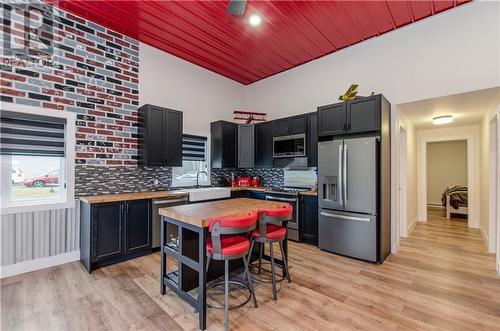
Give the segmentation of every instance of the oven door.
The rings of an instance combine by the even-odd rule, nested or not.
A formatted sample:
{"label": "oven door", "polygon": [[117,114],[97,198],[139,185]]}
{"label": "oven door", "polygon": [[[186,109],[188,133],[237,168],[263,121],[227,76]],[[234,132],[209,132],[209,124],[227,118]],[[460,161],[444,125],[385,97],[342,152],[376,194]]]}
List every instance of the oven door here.
{"label": "oven door", "polygon": [[299,212],[298,208],[299,208],[298,197],[285,197],[272,194],[266,195],[266,200],[271,201],[276,201],[289,203],[293,209],[292,219],[287,223],[287,239],[295,241],[299,241]]}
{"label": "oven door", "polygon": [[282,136],[273,138],[273,158],[290,157],[306,157],[306,141],[305,134],[296,134],[298,135]]}

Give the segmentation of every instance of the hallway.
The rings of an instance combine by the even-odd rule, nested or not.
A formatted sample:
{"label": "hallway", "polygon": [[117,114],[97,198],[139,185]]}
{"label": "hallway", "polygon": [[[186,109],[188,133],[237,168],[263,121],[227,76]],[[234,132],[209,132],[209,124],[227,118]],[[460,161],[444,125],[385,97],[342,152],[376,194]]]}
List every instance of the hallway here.
{"label": "hallway", "polygon": [[[467,322],[485,323],[490,317],[500,326],[500,280],[495,271],[495,256],[487,253],[487,249],[479,229],[469,229],[465,218],[452,218],[447,220],[444,211],[435,209],[428,209],[428,223],[418,222],[407,239],[402,239],[399,253],[391,257],[390,263],[412,270],[411,286],[416,292],[413,298],[419,300],[421,296],[425,294],[428,307],[424,310],[418,310],[405,306],[405,310],[408,315],[439,328],[468,329],[473,326]],[[481,328],[479,323],[475,328]],[[486,329],[492,329],[490,324]]]}

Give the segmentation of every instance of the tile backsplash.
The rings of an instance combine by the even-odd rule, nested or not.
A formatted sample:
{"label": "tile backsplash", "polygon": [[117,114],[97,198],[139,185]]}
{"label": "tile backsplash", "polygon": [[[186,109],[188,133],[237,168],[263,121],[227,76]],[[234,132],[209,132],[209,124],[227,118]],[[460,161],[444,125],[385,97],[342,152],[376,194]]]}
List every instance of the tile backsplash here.
{"label": "tile backsplash", "polygon": [[256,176],[260,178],[262,186],[279,187],[283,187],[284,181],[284,170],[280,168],[250,168],[246,169],[232,168],[227,168],[223,169],[211,169],[211,177],[212,185],[217,186],[229,186],[231,179],[231,173],[234,173],[235,177],[241,176],[244,177],[252,177]]}
{"label": "tile backsplash", "polygon": [[[82,196],[134,192],[165,190],[170,188],[172,171],[170,167],[129,167],[123,166],[107,167],[87,165],[76,165],[75,190],[75,196]],[[155,179],[158,179],[158,186],[155,185]]]}

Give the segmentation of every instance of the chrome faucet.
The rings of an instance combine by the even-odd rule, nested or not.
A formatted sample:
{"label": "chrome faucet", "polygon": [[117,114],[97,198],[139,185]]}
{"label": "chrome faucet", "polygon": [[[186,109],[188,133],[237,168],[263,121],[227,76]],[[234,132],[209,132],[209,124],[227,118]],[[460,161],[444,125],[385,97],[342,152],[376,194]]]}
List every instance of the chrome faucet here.
{"label": "chrome faucet", "polygon": [[199,182],[199,174],[204,173],[208,178],[208,173],[205,171],[198,171],[196,175],[196,187],[200,187]]}

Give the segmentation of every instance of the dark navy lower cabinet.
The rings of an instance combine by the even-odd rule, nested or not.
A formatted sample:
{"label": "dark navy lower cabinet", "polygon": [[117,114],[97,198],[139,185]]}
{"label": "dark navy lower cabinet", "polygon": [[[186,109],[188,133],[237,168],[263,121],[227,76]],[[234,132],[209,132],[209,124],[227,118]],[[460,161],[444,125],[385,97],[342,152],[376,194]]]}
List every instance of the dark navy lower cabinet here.
{"label": "dark navy lower cabinet", "polygon": [[231,192],[231,198],[247,198],[248,196],[248,192],[245,190],[234,190],[232,191]]}
{"label": "dark navy lower cabinet", "polygon": [[299,212],[300,216],[300,222],[299,224],[302,242],[314,245],[318,245],[318,203],[317,196],[310,196],[302,195],[300,198]]}
{"label": "dark navy lower cabinet", "polygon": [[81,202],[80,211],[80,247],[81,261],[89,272],[97,268],[119,262],[139,256],[151,253],[152,232],[151,200],[139,200],[92,204]]}
{"label": "dark navy lower cabinet", "polygon": [[264,200],[266,199],[266,195],[265,192],[261,191],[248,190],[247,193],[247,197],[250,198]]}
{"label": "dark navy lower cabinet", "polygon": [[125,206],[125,234],[126,232],[125,240],[125,245],[126,253],[131,253],[146,249],[151,249],[152,243],[152,233],[151,229],[152,225],[151,218],[151,200],[136,200],[127,202]]}
{"label": "dark navy lower cabinet", "polygon": [[124,226],[123,211],[124,205],[121,203],[106,203],[95,205],[92,211],[92,229],[91,233],[93,234],[92,243],[92,260],[96,262],[124,255]]}

